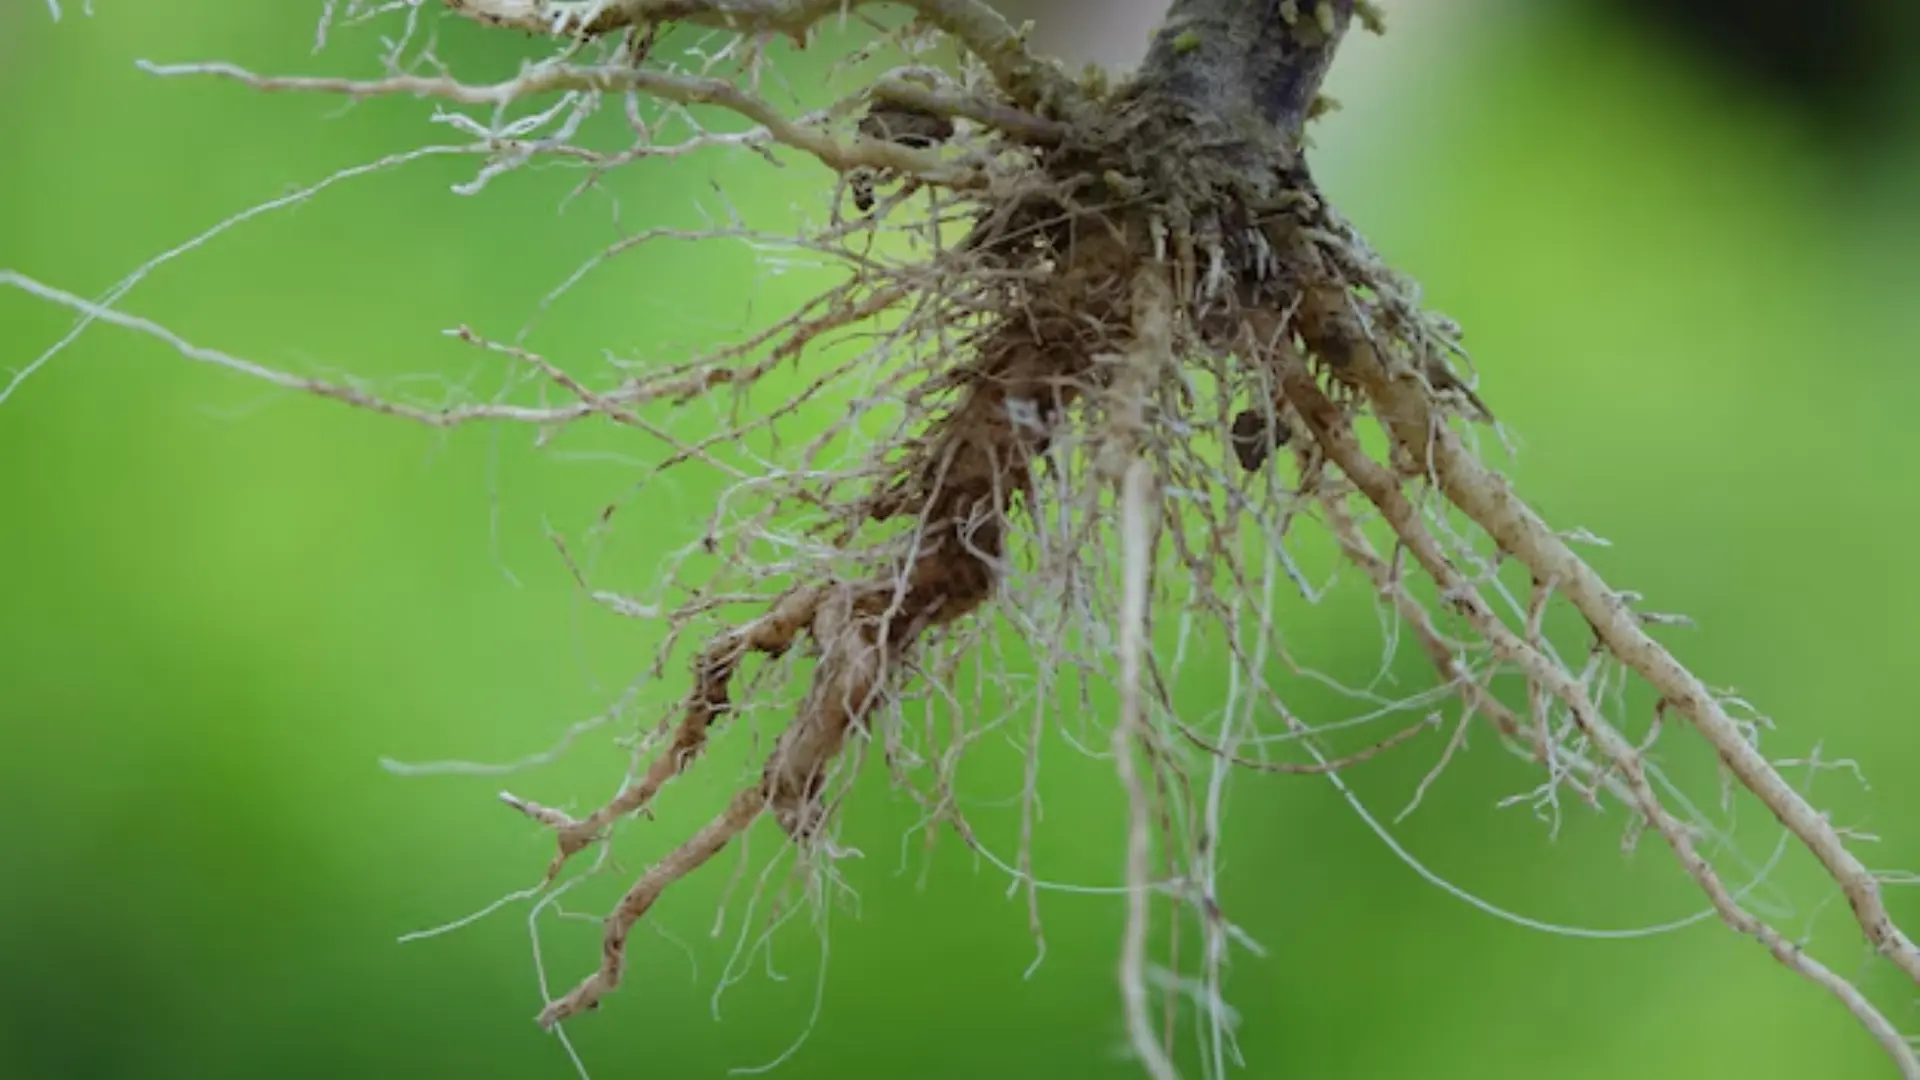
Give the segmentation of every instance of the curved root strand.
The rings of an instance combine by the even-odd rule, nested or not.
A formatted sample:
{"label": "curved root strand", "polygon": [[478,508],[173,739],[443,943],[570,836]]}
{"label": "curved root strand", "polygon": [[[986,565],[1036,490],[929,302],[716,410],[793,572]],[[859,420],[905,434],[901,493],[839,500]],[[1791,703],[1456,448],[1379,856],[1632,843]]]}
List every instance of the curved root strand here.
{"label": "curved root strand", "polygon": [[602,997],[618,987],[623,973],[630,930],[670,885],[691,874],[752,825],[768,803],[765,783],[741,791],[721,814],[642,875],[632,886],[606,920],[600,968],[560,998],[548,1004],[537,1019],[542,1028],[548,1028],[582,1012],[597,1008]]}

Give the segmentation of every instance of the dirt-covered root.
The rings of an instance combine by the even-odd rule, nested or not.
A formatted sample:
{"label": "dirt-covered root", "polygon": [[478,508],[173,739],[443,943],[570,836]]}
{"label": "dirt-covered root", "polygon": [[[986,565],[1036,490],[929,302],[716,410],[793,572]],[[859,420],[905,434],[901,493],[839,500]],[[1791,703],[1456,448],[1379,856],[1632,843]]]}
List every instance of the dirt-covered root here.
{"label": "dirt-covered root", "polygon": [[673,883],[692,873],[768,813],[795,844],[811,844],[831,812],[822,792],[852,737],[869,731],[897,694],[927,636],[969,616],[991,600],[1003,578],[1013,517],[1033,490],[1033,468],[1080,399],[1107,378],[1126,344],[1131,249],[1108,238],[1088,242],[1043,287],[1022,293],[1019,309],[998,317],[976,336],[974,352],[947,374],[957,392],[956,406],[934,420],[896,465],[893,478],[851,508],[870,526],[903,528],[904,543],[879,549],[866,576],[797,587],[760,618],[719,637],[693,664],[693,684],[668,743],[636,782],[579,821],[516,798],[512,804],[556,829],[559,850],[548,878],[622,817],[644,810],[667,782],[685,773],[705,747],[711,728],[733,708],[730,681],[747,654],[780,656],[798,645],[814,659],[808,689],[767,759],[758,782],[739,792],[718,816],[642,874],[607,918],[599,969],[541,1012],[540,1022],[549,1026],[591,1008],[621,983],[631,928]]}
{"label": "dirt-covered root", "polygon": [[503,792],[502,801],[554,829],[559,849],[544,878],[551,884],[569,859],[603,837],[616,820],[647,810],[661,789],[690,766],[705,749],[712,726],[732,710],[731,682],[745,656],[755,653],[772,658],[784,655],[813,621],[822,601],[817,588],[799,588],[784,596],[762,617],[722,635],[699,654],[692,666],[691,687],[668,745],[655,756],[642,776],[584,818],[574,819],[559,811]]}

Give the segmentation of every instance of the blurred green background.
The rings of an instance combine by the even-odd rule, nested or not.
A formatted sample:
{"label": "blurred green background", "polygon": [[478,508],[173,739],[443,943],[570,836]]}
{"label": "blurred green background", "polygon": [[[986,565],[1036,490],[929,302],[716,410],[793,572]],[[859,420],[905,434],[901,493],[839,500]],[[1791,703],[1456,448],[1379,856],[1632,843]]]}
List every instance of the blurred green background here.
{"label": "blurred green background", "polygon": [[[248,384],[122,332],[96,327],[0,408],[0,1077],[572,1076],[563,1051],[530,1022],[540,1003],[521,907],[430,942],[395,942],[533,881],[550,841],[492,802],[495,778],[395,778],[378,759],[514,759],[607,707],[643,664],[647,630],[583,603],[543,531],[579,532],[658,450],[621,435],[542,455],[522,432],[436,433]],[[1832,776],[1814,789],[1840,822],[1886,836],[1863,854],[1877,867],[1920,867],[1920,751],[1911,692],[1920,580],[1907,538],[1920,521],[1914,402],[1920,399],[1920,137],[1896,107],[1871,139],[1837,148],[1812,120],[1617,22],[1575,8],[1479,3],[1353,50],[1334,89],[1350,106],[1317,134],[1321,182],[1440,308],[1464,322],[1492,404],[1525,441],[1518,482],[1553,519],[1610,537],[1601,571],[1703,627],[1669,639],[1706,679],[1738,688],[1779,720],[1773,750],[1857,758],[1876,785],[1865,793]],[[1269,955],[1237,957],[1229,988],[1251,1077],[1870,1077],[1891,1068],[1837,1005],[1716,924],[1625,943],[1552,938],[1494,920],[1420,882],[1318,778],[1248,777],[1232,800],[1224,902]],[[1122,910],[1112,897],[1045,895],[1049,953],[1033,977],[1024,905],[951,839],[901,870],[899,837],[917,815],[874,771],[847,812],[841,838],[869,855],[841,867],[860,904],[834,913],[823,984],[814,935],[797,922],[776,940],[777,980],[756,965],[711,1008],[741,914],[709,936],[731,857],[669,896],[639,935],[630,984],[572,1033],[594,1076],[704,1077],[774,1060],[821,1011],[784,1077],[1130,1076],[1112,973]],[[140,76],[131,61],[223,58],[272,71],[371,71],[372,34],[352,31],[311,59],[314,4],[101,3],[91,20],[22,1],[0,11],[0,264],[87,295],[218,219],[348,165],[446,137],[417,102],[338,103]],[[497,382],[500,365],[438,335],[462,321],[507,336],[583,257],[626,230],[721,212],[712,185],[777,229],[813,181],[736,157],[639,165],[616,191],[555,209],[577,173],[520,173],[467,200],[448,193],[473,162],[434,160],[352,183],[235,231],[156,275],[123,303],[203,344],[297,370]],[[1467,888],[1539,919],[1612,928],[1661,921],[1699,906],[1656,845],[1621,856],[1614,822],[1575,823],[1556,843],[1523,811],[1493,806],[1527,780],[1484,738],[1397,834],[1427,863]],[[597,278],[548,314],[539,344],[557,358],[608,349],[679,355],[807,293],[806,274],[763,280],[739,245],[657,250]],[[1119,879],[1119,804],[1110,770],[1049,747],[1040,873],[1082,883]],[[689,482],[628,507],[600,559],[600,583],[634,588],[704,509],[705,488]],[[1920,1030],[1913,992],[1870,962],[1840,903],[1824,904],[1802,859],[1781,872],[1823,957],[1867,981],[1903,1029]],[[507,782],[530,797],[582,806],[616,783],[623,758],[600,732],[555,767]],[[629,874],[722,801],[725,784],[687,782],[616,850]],[[24,365],[70,326],[68,314],[11,291],[0,295],[0,370]],[[1316,654],[1363,673],[1379,651],[1371,613],[1332,611]],[[1369,803],[1391,812],[1430,761],[1430,750],[1352,776]],[[595,926],[582,920],[545,931],[546,960],[564,985],[593,962]],[[532,45],[450,32],[442,51],[500,72]],[[983,792],[1007,791],[1018,765],[1003,754],[971,777]],[[1773,843],[1763,815],[1748,815],[1741,838],[1760,855]],[[1895,914],[1920,925],[1920,893],[1893,891]],[[743,736],[719,751],[721,778],[751,753]]]}

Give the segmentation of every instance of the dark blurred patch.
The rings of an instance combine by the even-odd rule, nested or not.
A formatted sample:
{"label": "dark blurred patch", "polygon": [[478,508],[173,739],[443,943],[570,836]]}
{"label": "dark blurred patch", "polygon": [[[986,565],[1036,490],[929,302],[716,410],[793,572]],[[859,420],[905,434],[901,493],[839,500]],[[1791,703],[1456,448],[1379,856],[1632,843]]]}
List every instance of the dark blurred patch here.
{"label": "dark blurred patch", "polygon": [[1678,44],[1719,70],[1799,113],[1840,142],[1867,144],[1893,121],[1920,60],[1920,3],[1912,0],[1592,0],[1600,7],[1625,16]]}

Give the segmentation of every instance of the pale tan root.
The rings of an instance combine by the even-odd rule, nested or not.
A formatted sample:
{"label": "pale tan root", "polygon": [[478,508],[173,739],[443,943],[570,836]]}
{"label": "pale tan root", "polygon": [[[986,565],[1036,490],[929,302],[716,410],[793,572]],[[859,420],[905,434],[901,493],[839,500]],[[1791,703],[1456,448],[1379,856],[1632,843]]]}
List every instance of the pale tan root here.
{"label": "pale tan root", "polygon": [[[1623,783],[1634,810],[1651,824],[1730,928],[1755,938],[1780,962],[1830,992],[1863,1024],[1909,1078],[1920,1077],[1920,1061],[1902,1034],[1853,984],[1831,971],[1774,928],[1744,909],[1696,846],[1692,830],[1665,808],[1648,782],[1641,753],[1594,706],[1582,684],[1505,625],[1454,566],[1408,500],[1398,478],[1364,452],[1347,418],[1323,393],[1303,360],[1288,346],[1271,351],[1286,396],[1326,454],[1376,507],[1419,564],[1501,659],[1511,662],[1568,706],[1577,723]],[[1419,393],[1393,393],[1382,381],[1366,385],[1385,399],[1380,411],[1390,418],[1403,450],[1447,447],[1451,434],[1435,417],[1425,429],[1408,424],[1407,416],[1429,419]],[[1539,537],[1526,536],[1526,551],[1502,543],[1542,578],[1561,570],[1573,582],[1576,562],[1592,589],[1604,590],[1595,575],[1561,546],[1559,560],[1538,559]],[[1524,532],[1546,531],[1530,513],[1521,518],[1518,501],[1501,487],[1497,505],[1511,518],[1481,523],[1497,538],[1516,535],[1493,525],[1524,521]],[[1802,806],[1805,802],[1754,753],[1769,782],[1749,787],[1764,800],[1777,789]],[[1479,521],[1487,513],[1478,493],[1453,499]],[[1787,813],[1776,807],[1784,823],[1812,847],[1820,834],[1798,829]],[[1465,470],[1455,486],[1488,482],[1485,474]],[[1741,750],[1752,751],[1736,732],[1731,736]],[[1605,613],[1612,618],[1630,617],[1617,607]]]}
{"label": "pale tan root", "polygon": [[1582,614],[1608,650],[1660,692],[1663,706],[1685,715],[1746,790],[1752,793],[1804,844],[1843,891],[1866,939],[1914,982],[1920,985],[1920,948],[1892,921],[1873,874],[1848,850],[1837,829],[1755,748],[1712,692],[1645,631],[1642,617],[1632,610],[1624,594],[1612,588],[1496,474],[1467,449],[1434,408],[1430,389],[1411,371],[1390,369],[1366,332],[1352,321],[1344,295],[1325,288],[1309,292],[1299,325],[1310,345],[1323,356],[1341,355],[1396,442],[1447,499],[1474,521],[1502,550],[1529,568],[1536,583],[1549,582]]}
{"label": "pale tan root", "polygon": [[1102,451],[1107,474],[1119,485],[1122,587],[1117,646],[1121,715],[1112,735],[1112,753],[1128,803],[1126,858],[1128,913],[1118,972],[1131,1048],[1153,1080],[1177,1080],[1178,1074],[1165,1044],[1171,1039],[1152,1030],[1145,970],[1152,874],[1150,800],[1138,772],[1138,756],[1151,745],[1151,729],[1142,687],[1143,660],[1149,641],[1148,602],[1156,536],[1162,516],[1159,494],[1149,461],[1140,452],[1147,435],[1143,402],[1173,363],[1173,297],[1159,270],[1142,270],[1134,282],[1134,345],[1113,388],[1116,404]]}

